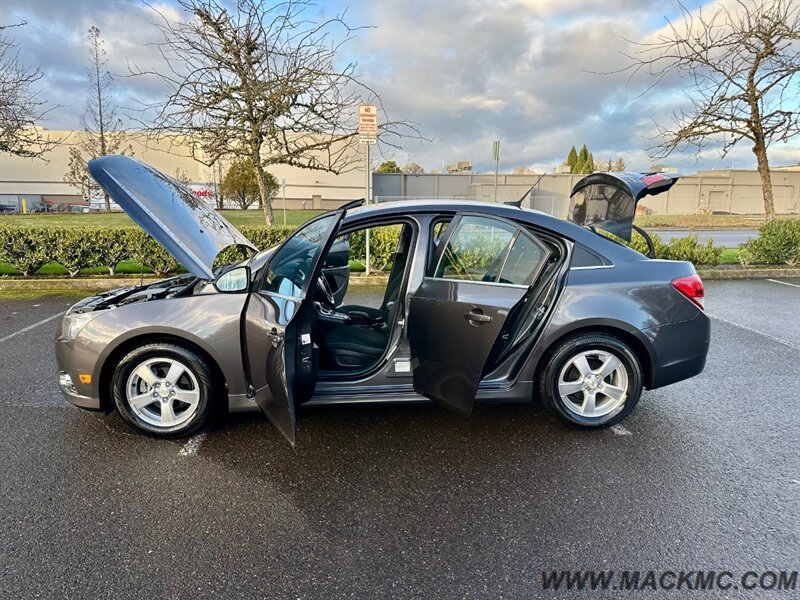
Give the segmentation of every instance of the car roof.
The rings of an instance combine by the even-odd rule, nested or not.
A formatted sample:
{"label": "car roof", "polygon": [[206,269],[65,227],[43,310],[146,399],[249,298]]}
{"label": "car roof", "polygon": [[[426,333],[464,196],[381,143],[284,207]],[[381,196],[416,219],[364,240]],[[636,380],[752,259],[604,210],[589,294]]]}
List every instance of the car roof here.
{"label": "car roof", "polygon": [[461,200],[422,199],[410,201],[399,201],[366,205],[346,211],[345,223],[372,217],[390,216],[407,214],[434,213],[474,212],[521,222],[548,229],[569,239],[593,246],[593,241],[598,235],[584,228],[536,210],[498,203]]}

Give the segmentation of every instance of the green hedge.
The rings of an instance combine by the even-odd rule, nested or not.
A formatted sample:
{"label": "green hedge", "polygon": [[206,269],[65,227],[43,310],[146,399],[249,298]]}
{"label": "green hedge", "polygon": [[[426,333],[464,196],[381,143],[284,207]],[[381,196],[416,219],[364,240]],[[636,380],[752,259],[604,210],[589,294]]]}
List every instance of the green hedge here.
{"label": "green hedge", "polygon": [[[179,270],[181,265],[139,227],[55,227],[3,226],[0,230],[0,263],[8,263],[25,276],[34,274],[44,265],[55,262],[63,266],[72,278],[79,275],[82,269],[106,268],[113,275],[120,261],[133,261],[148,268],[160,276]],[[760,237],[741,246],[739,255],[743,264],[754,263],[800,265],[800,220],[778,219],[762,226]],[[656,234],[651,234],[658,258],[689,261],[699,265],[718,265],[724,250],[712,243],[700,244],[695,236],[674,239],[665,244]],[[399,233],[399,226],[387,226],[371,229],[370,266],[377,270],[389,270]],[[258,248],[265,249],[279,244],[294,231],[293,227],[265,227],[250,226],[241,228],[242,233]],[[365,237],[363,231],[351,235],[351,259],[363,262],[365,258]],[[218,256],[218,263],[234,262],[243,258],[242,251],[229,248]],[[647,253],[647,245],[639,234],[635,233],[629,247],[643,253]]]}
{"label": "green hedge", "polygon": [[762,225],[759,230],[760,234],[758,238],[751,240],[744,244],[740,245],[739,260],[744,266],[753,263],[776,264],[783,264],[794,266],[800,264],[800,220],[786,219],[776,219]]}
{"label": "green hedge", "polygon": [[[70,277],[76,277],[84,269],[107,268],[111,276],[115,274],[117,265],[122,261],[133,261],[148,268],[158,276],[181,270],[177,261],[159,244],[138,227],[41,227],[11,226],[0,228],[0,263],[7,263],[26,276],[33,274],[48,263],[58,263],[66,269]],[[267,248],[278,244],[295,229],[290,227],[246,227],[241,230],[258,248]],[[220,255],[220,262],[229,256],[234,261],[243,255],[231,248]]]}
{"label": "green hedge", "polygon": [[[670,260],[688,261],[698,265],[719,265],[724,249],[713,245],[712,241],[708,240],[706,244],[701,244],[696,236],[692,235],[682,238],[672,238],[669,243],[664,243],[657,234],[649,233],[654,246],[656,258]],[[635,231],[630,243],[614,238],[631,248],[645,255],[649,252],[645,238]]]}
{"label": "green hedge", "polygon": [[[390,269],[394,258],[394,253],[396,249],[402,226],[396,225],[374,227],[370,231],[370,266],[379,271],[385,271]],[[350,259],[366,265],[366,236],[364,230],[354,232],[350,236]]]}

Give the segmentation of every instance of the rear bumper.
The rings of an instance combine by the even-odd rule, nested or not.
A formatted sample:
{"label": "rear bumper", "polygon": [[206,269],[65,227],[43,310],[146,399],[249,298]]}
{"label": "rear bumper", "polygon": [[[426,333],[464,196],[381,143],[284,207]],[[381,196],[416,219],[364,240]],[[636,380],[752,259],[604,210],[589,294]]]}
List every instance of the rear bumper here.
{"label": "rear bumper", "polygon": [[698,375],[704,369],[710,344],[710,319],[702,312],[698,311],[697,316],[690,320],[649,329],[644,332],[650,338],[654,352],[650,389],[661,387]]}

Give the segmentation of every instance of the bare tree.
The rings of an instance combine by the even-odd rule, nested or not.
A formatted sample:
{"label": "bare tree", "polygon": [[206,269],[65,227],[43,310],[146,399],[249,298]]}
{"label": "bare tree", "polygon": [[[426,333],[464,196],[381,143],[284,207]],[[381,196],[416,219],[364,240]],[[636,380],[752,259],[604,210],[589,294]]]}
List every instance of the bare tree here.
{"label": "bare tree", "polygon": [[23,157],[39,158],[60,142],[44,134],[37,124],[52,108],[47,108],[46,102],[40,99],[36,85],[43,75],[40,69],[26,66],[20,61],[17,45],[7,37],[7,30],[11,27],[25,26],[24,22],[14,25],[0,26],[0,152]]}
{"label": "bare tree", "polygon": [[800,132],[800,108],[797,84],[794,79],[800,68],[800,4],[795,0],[736,0],[736,3],[719,3],[711,14],[699,10],[695,14],[681,4],[682,18],[680,23],[669,22],[666,30],[653,42],[635,44],[637,49],[630,57],[634,63],[629,67],[634,73],[643,70],[656,78],[656,84],[669,75],[685,76],[692,82],[685,87],[689,105],[673,115],[673,123],[668,126],[659,125],[660,141],[650,149],[653,158],[664,158],[677,149],[690,145],[700,148],[710,142],[721,142],[723,157],[739,142],[745,139],[751,142],[762,184],[765,213],[768,220],[774,218],[774,205],[767,150],[772,142],[786,142]]}
{"label": "bare tree", "polygon": [[[112,75],[104,68],[108,61],[104,42],[97,27],[92,26],[88,31],[89,54],[89,66],[87,70],[89,89],[86,107],[82,119],[83,130],[79,135],[77,144],[69,149],[68,171],[64,175],[64,181],[80,189],[85,198],[90,198],[101,189],[91,178],[88,171],[88,160],[112,154],[133,154],[133,150],[116,112],[112,97]],[[103,192],[106,212],[110,210],[110,199],[107,193]]]}
{"label": "bare tree", "polygon": [[626,168],[625,159],[621,156],[619,156],[614,163],[613,169],[608,169],[617,172],[624,172]]}
{"label": "bare tree", "polygon": [[[358,78],[356,62],[342,64],[341,47],[352,39],[357,30],[347,24],[343,14],[320,22],[309,20],[305,13],[310,4],[301,0],[267,4],[259,0],[238,0],[231,5],[218,0],[177,0],[190,17],[187,23],[173,23],[164,14],[159,25],[164,39],[158,45],[165,67],[146,69],[131,64],[132,75],[157,77],[170,91],[166,100],[148,108],[155,112],[150,131],[158,133],[184,133],[199,142],[193,156],[209,166],[226,156],[248,159],[255,172],[267,224],[273,224],[272,204],[266,180],[266,166],[278,164],[338,173],[354,168],[360,159],[355,144],[358,105],[365,101],[380,104],[380,98]],[[387,144],[387,136],[417,133],[412,124],[382,120],[381,141]]]}

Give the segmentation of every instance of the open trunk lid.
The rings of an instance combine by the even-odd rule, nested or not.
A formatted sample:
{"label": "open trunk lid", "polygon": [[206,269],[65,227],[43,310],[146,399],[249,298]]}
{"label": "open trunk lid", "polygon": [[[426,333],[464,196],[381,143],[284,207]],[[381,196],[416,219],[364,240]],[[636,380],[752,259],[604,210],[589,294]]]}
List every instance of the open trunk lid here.
{"label": "open trunk lid", "polygon": [[615,173],[594,173],[578,181],[571,191],[570,206],[567,219],[577,225],[594,227],[608,232],[627,241],[631,241],[633,221],[638,200],[648,195],[656,195],[669,190],[679,178],[677,174],[619,172]]}

